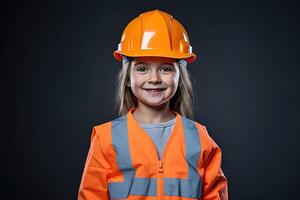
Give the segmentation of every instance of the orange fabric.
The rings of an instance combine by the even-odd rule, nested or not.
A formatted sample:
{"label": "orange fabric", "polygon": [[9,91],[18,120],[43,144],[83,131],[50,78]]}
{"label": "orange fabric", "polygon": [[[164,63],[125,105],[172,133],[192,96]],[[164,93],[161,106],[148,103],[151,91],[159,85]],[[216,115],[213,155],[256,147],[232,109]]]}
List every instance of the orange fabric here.
{"label": "orange fabric", "polygon": [[151,56],[166,57],[178,59],[185,59],[189,63],[195,61],[196,55],[192,52],[192,48],[189,41],[188,35],[185,29],[180,22],[173,18],[173,16],[165,12],[156,9],[156,10],[146,12],[142,13],[128,24],[123,32],[118,48],[113,54],[116,59],[120,61],[122,59],[122,55],[132,57]]}
{"label": "orange fabric", "polygon": [[199,123],[195,123],[200,133],[200,139],[202,150],[200,155],[198,172],[203,178],[203,192],[201,200],[228,200],[227,180],[221,168],[221,159],[222,159],[221,155],[222,153],[220,148],[210,136],[205,126]]}
{"label": "orange fabric", "polygon": [[[122,173],[118,167],[116,160],[116,154],[112,144],[111,129],[112,122],[107,122],[93,128],[91,139],[91,144],[85,164],[78,195],[78,200],[109,200],[109,196],[108,183],[113,182],[122,182],[124,178]],[[198,131],[201,144],[201,150],[197,170],[202,180],[202,196],[200,200],[228,200],[227,180],[221,168],[221,150],[207,132],[206,127],[197,122],[195,122]],[[158,157],[153,141],[151,144],[151,139],[143,129],[138,124],[135,120],[132,114],[133,108],[127,114],[128,136],[131,160],[133,165],[136,170],[136,177],[159,178],[160,174],[158,173],[159,163]],[[164,172],[163,177],[172,178],[187,178],[187,163],[185,159],[185,146],[183,134],[183,129],[180,118],[182,116],[175,112],[177,117],[174,129],[166,145],[163,157]],[[126,199],[135,200],[156,200],[158,197],[150,197],[131,195]],[[166,196],[162,199],[181,200],[192,200],[192,198],[187,198],[172,196]],[[159,182],[157,186],[157,191],[164,190]],[[170,156],[171,154],[177,157]]]}

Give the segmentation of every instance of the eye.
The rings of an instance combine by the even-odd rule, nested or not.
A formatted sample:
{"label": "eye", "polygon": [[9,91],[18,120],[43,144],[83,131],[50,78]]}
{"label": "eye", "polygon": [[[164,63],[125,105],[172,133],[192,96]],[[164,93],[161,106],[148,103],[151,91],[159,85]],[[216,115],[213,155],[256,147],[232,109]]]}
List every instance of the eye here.
{"label": "eye", "polygon": [[165,65],[160,68],[164,71],[173,71],[173,66],[167,65]]}
{"label": "eye", "polygon": [[147,66],[143,65],[138,66],[136,67],[136,71],[144,72],[148,69]]}

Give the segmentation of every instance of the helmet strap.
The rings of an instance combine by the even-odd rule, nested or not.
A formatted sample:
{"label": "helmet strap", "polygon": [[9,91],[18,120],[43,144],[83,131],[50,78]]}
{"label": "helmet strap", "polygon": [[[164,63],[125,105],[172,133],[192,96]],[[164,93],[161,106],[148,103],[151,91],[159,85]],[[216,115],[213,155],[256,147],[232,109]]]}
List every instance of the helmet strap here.
{"label": "helmet strap", "polygon": [[183,59],[179,59],[178,62],[184,66],[187,67],[187,61]]}
{"label": "helmet strap", "polygon": [[122,55],[122,61],[123,65],[127,63],[128,62],[132,61],[131,60],[130,58],[124,55]]}

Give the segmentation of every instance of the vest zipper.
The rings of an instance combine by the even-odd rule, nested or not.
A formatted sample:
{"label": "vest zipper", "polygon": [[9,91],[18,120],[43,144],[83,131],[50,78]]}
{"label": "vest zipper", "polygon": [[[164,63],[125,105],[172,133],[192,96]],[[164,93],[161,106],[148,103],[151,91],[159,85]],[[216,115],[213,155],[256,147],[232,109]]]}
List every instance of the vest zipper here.
{"label": "vest zipper", "polygon": [[158,165],[158,180],[159,198],[157,199],[162,200],[163,200],[164,183],[164,179],[163,174],[164,173],[163,160],[159,160]]}

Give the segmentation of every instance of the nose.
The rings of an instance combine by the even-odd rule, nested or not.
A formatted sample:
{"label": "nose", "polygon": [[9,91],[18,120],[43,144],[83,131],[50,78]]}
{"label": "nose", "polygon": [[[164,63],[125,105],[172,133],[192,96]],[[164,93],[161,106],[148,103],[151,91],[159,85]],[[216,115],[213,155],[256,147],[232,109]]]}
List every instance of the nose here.
{"label": "nose", "polygon": [[161,82],[161,78],[159,72],[157,71],[153,71],[150,73],[149,82],[153,83],[160,82]]}

